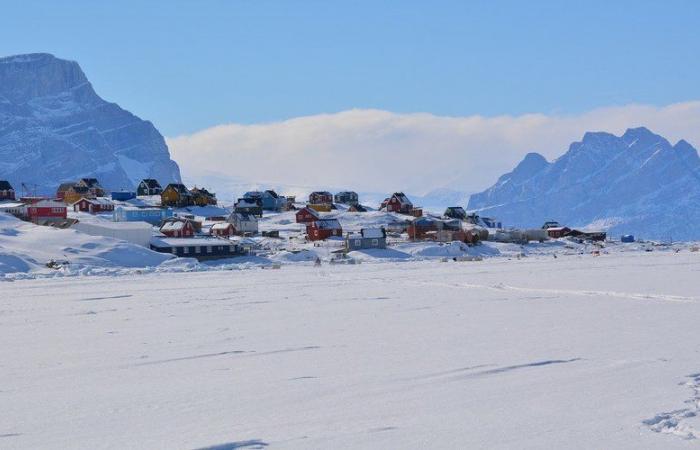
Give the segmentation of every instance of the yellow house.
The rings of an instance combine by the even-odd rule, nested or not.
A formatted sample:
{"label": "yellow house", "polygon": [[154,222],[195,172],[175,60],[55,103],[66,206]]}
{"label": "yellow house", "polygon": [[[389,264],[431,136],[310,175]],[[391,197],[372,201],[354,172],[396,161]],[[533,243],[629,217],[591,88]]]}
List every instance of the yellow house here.
{"label": "yellow house", "polygon": [[318,212],[330,212],[332,209],[330,204],[309,204],[306,206]]}
{"label": "yellow house", "polygon": [[79,185],[74,185],[67,189],[63,197],[63,201],[68,204],[71,205],[83,198],[89,198],[87,199],[95,198],[87,187]]}
{"label": "yellow house", "polygon": [[193,199],[188,189],[183,184],[177,183],[171,183],[165,188],[161,194],[161,206],[169,206],[180,207],[193,205]]}

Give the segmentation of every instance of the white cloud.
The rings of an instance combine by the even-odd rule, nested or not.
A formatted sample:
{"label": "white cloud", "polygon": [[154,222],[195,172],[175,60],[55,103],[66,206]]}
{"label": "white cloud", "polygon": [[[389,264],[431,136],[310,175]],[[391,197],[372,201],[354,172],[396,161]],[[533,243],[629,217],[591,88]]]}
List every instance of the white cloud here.
{"label": "white cloud", "polygon": [[684,138],[694,145],[700,144],[700,100],[663,106],[631,105],[601,108],[577,115],[562,116],[541,114],[489,117],[476,116],[448,117],[422,113],[399,114],[378,110],[356,110],[302,117],[274,123],[249,125],[233,124],[220,125],[189,135],[166,139],[173,156],[180,165],[187,179],[196,180],[235,178],[279,185],[307,186],[317,188],[350,188],[360,191],[388,192],[398,190],[423,194],[433,189],[445,187],[474,192],[488,187],[502,174],[512,169],[528,151],[538,151],[551,160],[563,154],[571,142],[580,140],[585,131],[607,131],[620,135],[626,128],[644,126],[674,142]]}

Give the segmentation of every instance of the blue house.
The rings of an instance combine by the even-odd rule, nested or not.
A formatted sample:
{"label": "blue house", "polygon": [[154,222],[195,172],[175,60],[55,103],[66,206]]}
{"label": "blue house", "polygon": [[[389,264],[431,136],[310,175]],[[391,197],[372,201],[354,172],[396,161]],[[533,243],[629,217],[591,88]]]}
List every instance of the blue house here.
{"label": "blue house", "polygon": [[144,208],[134,207],[130,207],[118,206],[113,213],[113,222],[130,222],[141,221],[149,223],[153,225],[158,225],[162,220],[173,216],[173,210],[169,208],[143,207]]}
{"label": "blue house", "polygon": [[243,198],[247,200],[259,200],[262,204],[262,209],[268,211],[281,211],[285,206],[287,202],[286,198],[280,196],[273,190],[266,190],[264,191],[251,191],[244,194]]}

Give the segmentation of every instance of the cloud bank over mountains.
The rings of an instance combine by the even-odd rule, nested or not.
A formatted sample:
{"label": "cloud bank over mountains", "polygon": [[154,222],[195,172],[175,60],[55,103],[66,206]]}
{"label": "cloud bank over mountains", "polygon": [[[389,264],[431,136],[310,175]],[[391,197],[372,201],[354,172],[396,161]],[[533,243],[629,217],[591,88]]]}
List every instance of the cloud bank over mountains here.
{"label": "cloud bank over mountains", "polygon": [[645,126],[673,141],[684,139],[696,146],[700,145],[700,101],[690,101],[660,107],[636,104],[601,108],[575,115],[535,114],[489,117],[476,116],[448,117],[422,113],[405,114],[363,109],[301,117],[274,123],[246,125],[233,123],[212,127],[193,134],[166,139],[173,157],[181,166],[187,180],[246,180],[274,185],[306,186],[312,188],[351,188],[361,191],[387,192],[401,190],[421,195],[442,187],[474,193],[489,186],[502,174],[511,170],[528,152],[535,151],[552,160],[564,154],[570,143],[581,138],[586,131],[607,131],[618,135],[631,127]]}

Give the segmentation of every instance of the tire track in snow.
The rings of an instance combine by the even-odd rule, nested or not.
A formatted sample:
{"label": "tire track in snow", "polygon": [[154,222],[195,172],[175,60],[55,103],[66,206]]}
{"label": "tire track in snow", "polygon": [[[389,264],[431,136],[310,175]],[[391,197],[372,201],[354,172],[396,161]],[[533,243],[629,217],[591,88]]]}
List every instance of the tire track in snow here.
{"label": "tire track in snow", "polygon": [[690,297],[660,294],[647,294],[610,291],[578,290],[538,288],[531,288],[511,286],[500,283],[492,285],[465,283],[448,283],[426,282],[420,284],[424,286],[427,285],[445,287],[475,289],[487,289],[499,291],[509,290],[518,292],[539,293],[562,295],[589,296],[603,296],[619,298],[646,300],[655,300],[685,303],[695,303],[699,300],[694,297]]}
{"label": "tire track in snow", "polygon": [[689,419],[694,418],[700,414],[700,373],[696,373],[687,376],[691,380],[680,384],[692,388],[693,394],[690,399],[684,402],[690,406],[686,408],[658,414],[654,417],[643,421],[651,430],[658,433],[672,434],[687,440],[693,440],[700,437],[700,432],[688,423]]}

